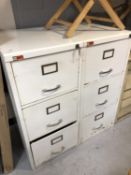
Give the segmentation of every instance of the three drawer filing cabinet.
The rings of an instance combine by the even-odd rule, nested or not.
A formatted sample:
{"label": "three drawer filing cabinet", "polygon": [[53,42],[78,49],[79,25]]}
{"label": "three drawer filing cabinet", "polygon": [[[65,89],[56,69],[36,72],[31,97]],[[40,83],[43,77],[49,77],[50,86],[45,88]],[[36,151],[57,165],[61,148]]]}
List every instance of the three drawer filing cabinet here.
{"label": "three drawer filing cabinet", "polygon": [[[0,37],[3,43],[1,44],[0,49],[1,57],[9,91],[12,101],[19,127],[23,140],[32,168],[39,166],[42,163],[79,144],[96,134],[114,125],[115,120],[120,96],[127,64],[130,48],[130,31],[106,31],[107,27],[103,30],[104,26],[96,25],[90,26],[86,29],[89,31],[78,31],[74,37],[69,39],[64,38],[59,31],[44,31],[40,28],[32,29],[8,31],[0,33]],[[81,25],[81,29],[85,26]]]}

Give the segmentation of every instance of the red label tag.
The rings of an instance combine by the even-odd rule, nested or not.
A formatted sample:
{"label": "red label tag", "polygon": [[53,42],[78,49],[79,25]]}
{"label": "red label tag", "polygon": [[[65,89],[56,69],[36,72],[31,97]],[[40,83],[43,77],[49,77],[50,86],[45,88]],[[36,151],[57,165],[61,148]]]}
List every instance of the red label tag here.
{"label": "red label tag", "polygon": [[87,42],[87,47],[93,46],[94,45],[94,41],[89,41],[91,42]]}
{"label": "red label tag", "polygon": [[19,61],[24,60],[24,56],[22,55],[17,55],[19,56],[15,56],[14,59],[15,60]]}
{"label": "red label tag", "polygon": [[16,56],[16,58],[19,62],[19,60],[24,60],[24,56],[22,55],[18,55],[20,56]]}

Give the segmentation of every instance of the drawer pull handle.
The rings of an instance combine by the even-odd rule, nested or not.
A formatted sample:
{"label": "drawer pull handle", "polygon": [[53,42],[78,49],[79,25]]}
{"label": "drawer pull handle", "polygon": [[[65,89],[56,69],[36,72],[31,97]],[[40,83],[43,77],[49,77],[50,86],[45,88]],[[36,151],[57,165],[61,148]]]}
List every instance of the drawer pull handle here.
{"label": "drawer pull handle", "polygon": [[108,100],[106,100],[102,103],[99,103],[95,105],[97,106],[101,106],[107,104]]}
{"label": "drawer pull handle", "polygon": [[55,88],[49,89],[43,89],[42,92],[45,93],[49,92],[56,91],[61,88],[61,85],[57,85]]}
{"label": "drawer pull handle", "polygon": [[99,75],[101,76],[105,75],[103,76],[110,74],[113,70],[114,69],[110,69],[107,71],[103,71],[99,72]]}
{"label": "drawer pull handle", "polygon": [[54,127],[62,123],[63,121],[61,118],[57,123],[51,124],[47,124],[47,127]]}
{"label": "drawer pull handle", "polygon": [[64,148],[66,147],[62,146],[60,151],[56,152],[51,152],[51,155],[56,155],[61,153],[66,149]]}
{"label": "drawer pull handle", "polygon": [[99,127],[95,128],[92,129],[95,130],[104,129],[105,128],[102,123]]}

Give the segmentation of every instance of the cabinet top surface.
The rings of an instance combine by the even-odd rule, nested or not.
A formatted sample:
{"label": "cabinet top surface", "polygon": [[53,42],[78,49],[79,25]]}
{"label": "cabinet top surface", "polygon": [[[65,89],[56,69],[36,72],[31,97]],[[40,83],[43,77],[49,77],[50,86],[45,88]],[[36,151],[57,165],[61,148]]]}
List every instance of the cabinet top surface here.
{"label": "cabinet top surface", "polygon": [[25,59],[27,58],[44,55],[57,52],[69,50],[75,48],[76,44],[79,44],[81,48],[82,47],[86,47],[89,42],[93,43],[94,45],[117,40],[129,38],[129,36],[131,32],[126,30],[120,31],[117,29],[100,25],[92,24],[93,25],[89,25],[85,24],[87,25],[81,25],[73,37],[68,39],[64,37],[65,29],[62,27],[53,27],[52,30],[47,30],[42,28],[20,29],[0,32],[0,51],[3,57],[5,62],[8,62],[13,61],[13,57],[20,55],[23,55]]}

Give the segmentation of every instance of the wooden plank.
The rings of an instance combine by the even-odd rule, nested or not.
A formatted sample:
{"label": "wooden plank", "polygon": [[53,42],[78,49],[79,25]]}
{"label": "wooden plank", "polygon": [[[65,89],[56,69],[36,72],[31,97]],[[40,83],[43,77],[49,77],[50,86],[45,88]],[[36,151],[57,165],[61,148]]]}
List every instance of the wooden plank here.
{"label": "wooden plank", "polygon": [[128,175],[131,175],[131,168],[128,172]]}
{"label": "wooden plank", "polygon": [[130,76],[131,72],[129,71],[130,67],[130,61],[129,59],[128,63],[125,76],[122,91],[121,97],[119,103],[119,105],[117,113],[117,118],[118,120],[125,116],[126,115],[131,113],[131,109],[130,100],[125,101],[123,105],[122,107],[122,105],[124,98],[125,100],[127,99],[131,99],[130,96],[131,88],[130,90],[131,81],[129,81],[131,77]]}
{"label": "wooden plank", "polygon": [[82,21],[93,6],[95,2],[93,1],[95,0],[90,0],[90,2],[89,0],[87,4],[86,2],[86,4],[81,12],[75,20],[71,26],[66,34],[66,35],[68,38],[73,36],[74,33]]}
{"label": "wooden plank", "polygon": [[[131,11],[131,5],[129,4],[127,9],[120,15],[120,19],[123,20],[124,20]],[[115,25],[116,24],[112,25],[115,26]],[[118,8],[117,10],[119,10]]]}
{"label": "wooden plank", "polygon": [[122,16],[121,14],[120,19],[124,19],[131,11],[131,6],[130,6],[124,11],[126,12],[122,13]]}
{"label": "wooden plank", "polygon": [[56,12],[51,18],[46,25],[46,28],[48,29],[52,28],[51,27],[61,15],[69,5],[70,5],[73,0],[65,0],[63,4],[60,6]]}
{"label": "wooden plank", "polygon": [[128,67],[128,72],[131,73],[131,60],[129,59],[131,59],[129,55]]}
{"label": "wooden plank", "polygon": [[112,7],[108,1],[109,0],[99,0],[100,2],[100,3],[105,10],[108,14],[116,26],[122,30],[126,29],[125,28],[124,24],[122,22],[118,16],[115,12]]}
{"label": "wooden plank", "polygon": [[8,173],[12,171],[13,169],[13,163],[12,152],[11,143],[9,127],[8,122],[8,117],[5,98],[3,87],[3,82],[1,68],[1,64],[0,66],[0,144],[2,160],[3,165],[4,173]]}
{"label": "wooden plank", "polygon": [[129,60],[130,62],[131,60],[131,53],[130,51]]}
{"label": "wooden plank", "polygon": [[118,119],[122,118],[129,114],[131,114],[131,106],[128,106],[120,110],[118,117]]}
{"label": "wooden plank", "polygon": [[[110,17],[110,18],[99,17],[91,16],[87,16],[88,13],[91,9],[95,3],[96,2],[95,0],[91,0],[87,1],[87,2],[83,7],[80,3],[79,0],[65,0],[64,2],[52,17],[48,22],[46,26],[47,29],[50,29],[52,25],[56,22],[63,25],[65,25],[70,28],[69,29],[66,34],[66,35],[68,38],[73,36],[74,33],[82,21],[85,19],[87,23],[91,23],[91,20],[93,20],[105,22],[114,22],[115,25],[122,30],[126,28],[118,16],[113,9],[111,3],[107,0],[100,0],[98,1],[102,4],[101,5],[105,10]],[[66,22],[60,19],[60,20],[58,19],[65,10],[71,3],[73,3],[79,12],[79,14],[72,24],[71,26],[66,20]]]}
{"label": "wooden plank", "polygon": [[131,89],[131,72],[128,72],[126,78],[125,90],[127,90]]}
{"label": "wooden plank", "polygon": [[128,98],[131,98],[131,89],[123,92],[122,100],[124,100]]}
{"label": "wooden plank", "polygon": [[122,100],[121,104],[121,108],[124,108],[131,105],[131,98],[126,98],[128,99]]}
{"label": "wooden plank", "polygon": [[56,22],[56,23],[64,25],[68,27],[71,26],[72,23],[66,21],[61,19],[57,19]]}
{"label": "wooden plank", "polygon": [[[75,6],[79,11],[80,12],[82,12],[83,8],[79,2],[78,0],[74,0],[73,2]],[[85,20],[86,22],[90,24],[91,24],[91,19],[89,19],[86,15]]]}
{"label": "wooden plank", "polygon": [[91,20],[92,20],[104,22],[108,22],[112,23],[113,21],[109,18],[102,17],[90,16],[86,16]]}
{"label": "wooden plank", "polygon": [[120,96],[119,103],[117,111],[117,115],[115,116],[117,116],[116,121],[120,119],[122,117],[120,116],[124,116],[121,114],[122,107],[121,106],[122,99],[123,97],[123,93],[125,89],[126,82],[126,78],[128,71],[128,64],[126,67],[126,71],[124,77],[122,88],[121,95]]}

